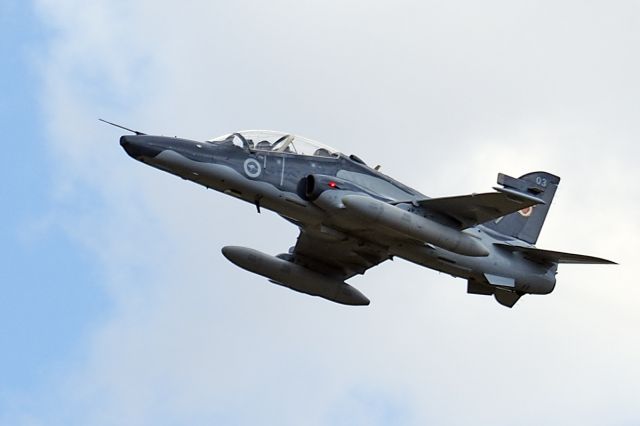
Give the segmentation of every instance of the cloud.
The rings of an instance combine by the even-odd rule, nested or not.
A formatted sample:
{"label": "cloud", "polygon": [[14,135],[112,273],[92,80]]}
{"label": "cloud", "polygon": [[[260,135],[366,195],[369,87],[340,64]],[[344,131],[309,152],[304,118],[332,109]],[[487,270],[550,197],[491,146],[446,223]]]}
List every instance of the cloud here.
{"label": "cloud", "polygon": [[[636,156],[638,59],[633,50],[640,33],[627,19],[638,7],[624,1],[605,9],[576,2],[523,4],[495,1],[487,4],[424,2],[220,2],[90,2],[42,0],[37,5],[43,20],[55,31],[43,60],[44,104],[58,179],[56,189],[62,225],[98,260],[113,307],[107,319],[96,327],[73,365],[53,385],[56,391],[37,396],[29,419],[68,424],[425,424],[537,424],[544,422],[594,424],[636,422],[640,348],[633,336],[640,320],[632,305],[639,295],[632,276],[638,228],[633,214],[638,208]],[[243,244],[276,254],[294,243],[297,231],[270,212],[257,216],[250,206],[134,163],[117,146],[118,132],[95,122],[100,115],[146,131],[201,139],[241,128],[272,128],[296,131],[383,165],[384,171],[432,196],[487,190],[500,170],[513,175],[544,168],[564,177],[540,242],[545,247],[609,256],[624,263],[619,267],[561,267],[557,291],[546,297],[527,296],[510,312],[486,297],[464,295],[464,282],[401,261],[385,264],[351,281],[374,301],[365,309],[347,308],[278,288],[227,263],[218,250],[225,244]]]}

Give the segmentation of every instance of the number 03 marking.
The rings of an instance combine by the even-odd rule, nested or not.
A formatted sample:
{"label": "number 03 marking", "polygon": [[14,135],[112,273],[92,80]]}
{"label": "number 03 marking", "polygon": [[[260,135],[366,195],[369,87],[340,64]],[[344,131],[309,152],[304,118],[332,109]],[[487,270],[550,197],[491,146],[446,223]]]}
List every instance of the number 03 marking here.
{"label": "number 03 marking", "polygon": [[542,187],[546,187],[548,183],[547,179],[539,176],[537,177],[536,178],[536,184],[542,186]]}

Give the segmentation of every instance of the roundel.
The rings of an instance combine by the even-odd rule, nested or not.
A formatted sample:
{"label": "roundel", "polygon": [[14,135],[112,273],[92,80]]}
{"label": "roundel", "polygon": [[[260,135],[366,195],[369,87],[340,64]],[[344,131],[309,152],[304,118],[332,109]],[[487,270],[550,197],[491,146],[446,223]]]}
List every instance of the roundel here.
{"label": "roundel", "polygon": [[252,158],[249,158],[245,160],[244,165],[244,170],[247,176],[253,178],[254,178],[258,177],[261,173],[262,169],[260,164],[256,159]]}
{"label": "roundel", "polygon": [[518,211],[519,214],[524,217],[530,217],[533,211],[533,206],[528,206],[530,207],[527,207]]}

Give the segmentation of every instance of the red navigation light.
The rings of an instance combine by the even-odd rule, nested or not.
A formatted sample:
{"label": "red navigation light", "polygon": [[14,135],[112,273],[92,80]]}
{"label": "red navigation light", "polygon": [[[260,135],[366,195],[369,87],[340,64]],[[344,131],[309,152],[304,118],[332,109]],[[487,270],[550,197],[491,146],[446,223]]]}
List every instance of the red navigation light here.
{"label": "red navigation light", "polygon": [[337,188],[337,183],[333,181],[330,181],[328,184],[329,187],[334,189]]}

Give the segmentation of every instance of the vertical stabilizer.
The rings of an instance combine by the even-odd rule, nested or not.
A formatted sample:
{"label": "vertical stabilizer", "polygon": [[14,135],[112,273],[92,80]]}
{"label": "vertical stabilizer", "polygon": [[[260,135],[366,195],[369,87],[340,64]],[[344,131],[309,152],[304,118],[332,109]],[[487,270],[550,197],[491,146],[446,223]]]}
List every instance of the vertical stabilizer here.
{"label": "vertical stabilizer", "polygon": [[511,236],[532,244],[536,243],[557,188],[560,181],[560,177],[544,172],[533,172],[524,175],[517,179],[500,173],[498,176],[498,184],[508,189],[535,196],[545,201],[545,204],[536,205],[485,223],[484,225],[500,233]]}

